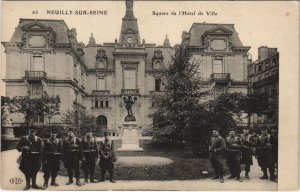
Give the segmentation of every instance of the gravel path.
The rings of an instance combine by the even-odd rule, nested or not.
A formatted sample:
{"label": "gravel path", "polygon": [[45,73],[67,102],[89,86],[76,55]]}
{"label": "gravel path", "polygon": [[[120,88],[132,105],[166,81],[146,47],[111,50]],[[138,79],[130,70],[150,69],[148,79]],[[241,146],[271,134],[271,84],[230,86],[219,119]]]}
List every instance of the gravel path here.
{"label": "gravel path", "polygon": [[[203,190],[207,191],[216,190],[239,190],[237,191],[246,190],[273,191],[277,190],[277,183],[272,182],[267,180],[260,180],[259,178],[261,175],[260,169],[257,165],[254,159],[255,164],[251,168],[251,178],[241,183],[237,181],[233,180],[229,180],[225,179],[225,183],[222,184],[217,181],[209,179],[177,181],[178,180],[166,181],[122,181],[118,180],[117,183],[111,183],[107,181],[103,183],[98,183],[85,185],[80,187],[73,185],[66,186],[65,183],[68,181],[67,177],[58,176],[57,181],[61,185],[57,187],[49,186],[47,190]],[[8,181],[12,178],[17,177],[25,179],[23,175],[18,168],[18,163],[17,165],[16,160],[20,153],[16,150],[11,150],[9,151],[1,152],[1,188],[8,190],[22,190],[25,186],[24,182],[21,184],[12,184]],[[37,183],[42,186],[43,180],[42,173],[38,173],[37,179]],[[242,171],[242,175],[244,174]]]}

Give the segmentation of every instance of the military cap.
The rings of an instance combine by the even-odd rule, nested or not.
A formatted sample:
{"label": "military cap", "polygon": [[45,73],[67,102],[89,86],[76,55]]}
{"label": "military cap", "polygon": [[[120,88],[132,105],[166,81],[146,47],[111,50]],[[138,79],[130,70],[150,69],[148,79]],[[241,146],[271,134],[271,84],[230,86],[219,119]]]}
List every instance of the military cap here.
{"label": "military cap", "polygon": [[92,133],[92,130],[90,129],[88,129],[84,132],[87,133]]}
{"label": "military cap", "polygon": [[243,127],[243,129],[250,129],[248,128],[250,127],[247,126]]}
{"label": "military cap", "polygon": [[216,131],[219,132],[221,130],[218,128],[213,128],[212,131]]}
{"label": "military cap", "polygon": [[233,128],[231,128],[227,131],[231,132],[229,131],[234,131],[235,133],[235,129]]}
{"label": "military cap", "polygon": [[261,127],[261,131],[267,131],[267,128],[265,127]]}
{"label": "military cap", "polygon": [[37,131],[37,127],[33,126],[31,126],[30,125],[29,130],[33,131]]}
{"label": "military cap", "polygon": [[54,134],[58,134],[58,130],[56,129],[51,129],[51,132]]}
{"label": "military cap", "polygon": [[69,127],[68,132],[75,132],[74,128],[70,128]]}
{"label": "military cap", "polygon": [[104,136],[108,136],[109,134],[109,132],[104,132]]}
{"label": "military cap", "polygon": [[260,131],[260,129],[256,127],[257,128],[255,128],[252,130],[256,133],[259,133]]}

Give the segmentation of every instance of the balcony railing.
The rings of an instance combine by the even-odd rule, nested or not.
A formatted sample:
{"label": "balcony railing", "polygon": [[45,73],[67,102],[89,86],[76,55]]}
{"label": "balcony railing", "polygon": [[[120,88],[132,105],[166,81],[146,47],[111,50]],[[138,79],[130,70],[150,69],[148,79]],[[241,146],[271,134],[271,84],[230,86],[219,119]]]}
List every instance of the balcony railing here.
{"label": "balcony railing", "polygon": [[110,90],[94,90],[93,89],[92,94],[98,96],[106,95],[110,95]]}
{"label": "balcony railing", "polygon": [[139,94],[139,89],[121,89],[121,93],[124,94]]}
{"label": "balcony railing", "polygon": [[43,79],[47,78],[47,73],[43,71],[25,71],[25,77],[28,79]]}
{"label": "balcony railing", "polygon": [[211,80],[214,81],[230,81],[230,73],[215,73],[211,74]]}

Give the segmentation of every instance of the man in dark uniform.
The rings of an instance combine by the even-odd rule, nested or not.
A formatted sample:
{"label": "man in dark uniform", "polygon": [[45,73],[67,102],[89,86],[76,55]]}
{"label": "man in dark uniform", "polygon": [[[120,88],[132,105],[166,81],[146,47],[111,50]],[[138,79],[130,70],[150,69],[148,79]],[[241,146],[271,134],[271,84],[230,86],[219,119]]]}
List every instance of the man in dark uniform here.
{"label": "man in dark uniform", "polygon": [[223,152],[225,149],[226,148],[224,139],[220,136],[218,131],[217,129],[213,129],[213,136],[210,141],[209,147],[210,157],[210,161],[214,170],[216,176],[211,179],[220,179],[220,183],[224,183],[223,172]]}
{"label": "man in dark uniform", "polygon": [[96,140],[92,135],[92,131],[88,130],[86,133],[86,135],[83,139],[82,141],[83,153],[83,158],[81,166],[84,172],[84,175],[85,179],[83,184],[89,183],[88,182],[88,176],[90,173],[90,182],[94,183],[96,182],[94,179],[95,168],[96,162],[98,158],[98,149],[97,145]]}
{"label": "man in dark uniform", "polygon": [[81,183],[79,178],[80,172],[79,174],[79,169],[80,161],[81,161],[83,157],[83,153],[82,146],[81,142],[79,138],[75,137],[74,129],[72,128],[71,127],[68,131],[68,137],[64,140],[63,144],[64,160],[64,164],[67,169],[69,180],[66,184],[67,185],[69,185],[73,183],[73,171],[74,171],[76,179],[76,185],[81,186]]}
{"label": "man in dark uniform", "polygon": [[231,174],[229,178],[227,179],[232,179],[236,178],[238,181],[242,182],[244,181],[240,178],[241,166],[240,168],[241,154],[241,150],[240,152],[241,147],[240,142],[240,138],[239,138],[235,136],[235,132],[234,130],[230,130],[229,132],[229,136],[226,139],[226,162],[229,168]]}
{"label": "man in dark uniform", "polygon": [[249,133],[249,129],[248,127],[244,127],[243,130],[243,134],[241,136],[240,143],[241,141],[242,149],[241,147],[242,155],[241,164],[244,164],[245,166],[245,178],[249,179],[250,166],[253,165],[252,154],[252,139],[250,134]]}
{"label": "man in dark uniform", "polygon": [[60,169],[60,163],[62,160],[63,151],[62,146],[63,145],[61,140],[57,138],[58,130],[54,129],[50,131],[50,138],[46,140],[45,139],[43,150],[43,161],[44,181],[44,186],[42,187],[47,188],[48,186],[48,182],[51,174],[51,185],[54,186],[58,186],[58,185],[55,180]]}
{"label": "man in dark uniform", "polygon": [[38,186],[36,183],[36,176],[41,166],[42,150],[42,141],[40,137],[36,136],[37,128],[32,126],[29,131],[29,135],[27,136],[22,137],[17,146],[17,151],[22,152],[20,165],[19,168],[24,174],[26,179],[26,186],[23,190],[29,190],[30,188],[30,179],[32,179],[32,188],[37,189],[42,189],[42,187]]}
{"label": "man in dark uniform", "polygon": [[114,142],[108,138],[108,132],[103,133],[105,137],[104,141],[101,141],[100,144],[99,148],[100,160],[99,164],[101,169],[101,177],[100,181],[105,181],[105,177],[106,171],[108,171],[110,176],[110,182],[115,183],[114,179],[113,181],[114,167],[114,163],[116,160],[116,158],[114,150]]}
{"label": "man in dark uniform", "polygon": [[274,140],[274,144],[272,148],[272,150],[275,162],[275,167],[276,171],[274,172],[276,172],[275,177],[277,177],[278,173],[278,133],[276,128],[272,128],[271,130],[270,139],[273,140]]}
{"label": "man in dark uniform", "polygon": [[258,163],[259,167],[260,166],[260,162],[259,157],[260,157],[259,152],[260,154],[260,149],[258,145],[259,135],[260,137],[260,132],[261,132],[259,128],[254,128],[253,133],[251,138],[252,152],[256,159],[257,159]]}
{"label": "man in dark uniform", "polygon": [[266,128],[262,128],[261,131],[262,134],[259,136],[258,143],[258,148],[260,148],[259,157],[258,156],[260,163],[261,169],[263,172],[263,176],[259,178],[262,179],[268,179],[267,169],[269,169],[270,176],[270,180],[275,182],[275,175],[274,171],[275,167],[275,160],[273,154],[272,147],[273,147],[275,142],[273,138],[268,134]]}

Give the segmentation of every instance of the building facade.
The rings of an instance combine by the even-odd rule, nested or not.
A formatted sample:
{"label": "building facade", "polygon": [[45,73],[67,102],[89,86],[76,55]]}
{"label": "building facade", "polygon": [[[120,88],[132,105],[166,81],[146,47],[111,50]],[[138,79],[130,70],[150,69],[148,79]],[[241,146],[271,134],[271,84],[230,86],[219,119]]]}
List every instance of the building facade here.
{"label": "building facade", "polygon": [[234,24],[223,24],[207,23],[194,23],[188,32],[184,31],[182,34],[182,43],[186,45],[188,50],[192,53],[192,59],[196,59],[194,61],[198,62],[200,66],[199,69],[203,78],[207,83],[208,88],[213,91],[212,98],[214,98],[222,94],[237,92],[247,93],[248,84],[247,75],[247,66],[251,61],[248,52],[251,47],[243,45],[235,29]]}
{"label": "building facade", "polygon": [[264,115],[259,116],[254,114],[251,119],[251,123],[255,125],[278,126],[278,113],[279,91],[279,53],[276,48],[270,48],[266,46],[262,46],[258,48],[258,59],[248,65],[248,79],[250,83],[249,86],[249,93],[263,93],[267,94],[270,102],[274,104],[274,105],[278,112],[275,111],[274,116],[268,118]]}
{"label": "building facade", "polygon": [[[175,52],[167,37],[161,46],[149,43],[140,37],[137,19],[133,13],[133,0],[126,0],[126,13],[122,20],[120,37],[113,42],[98,44],[92,33],[87,45],[77,41],[76,28],[69,29],[64,20],[21,19],[10,41],[1,43],[5,46],[6,60],[6,76],[3,80],[6,85],[6,97],[23,96],[29,94],[33,97],[38,97],[46,93],[50,95],[59,95],[61,99],[61,115],[74,104],[86,108],[96,119],[97,129],[109,131],[114,135],[120,131],[127,113],[124,101],[130,95],[134,100],[133,113],[140,128],[152,122],[148,115],[154,110],[151,99],[151,93],[161,92],[163,88],[161,81],[164,71],[172,61],[172,56]],[[199,62],[201,73],[208,84],[208,88],[214,91],[213,97],[228,92],[247,92],[248,83],[247,78],[248,52],[251,47],[243,46],[232,24],[216,24],[194,23],[189,32],[183,32],[182,41]],[[15,125],[22,123],[24,118],[19,114],[15,114],[13,118]],[[54,116],[51,123],[61,123],[61,116]],[[48,124],[47,118],[42,116],[36,120],[44,124]]]}

